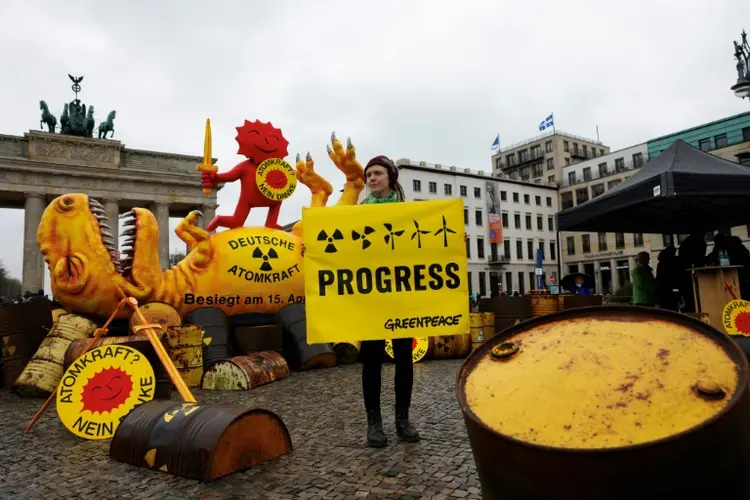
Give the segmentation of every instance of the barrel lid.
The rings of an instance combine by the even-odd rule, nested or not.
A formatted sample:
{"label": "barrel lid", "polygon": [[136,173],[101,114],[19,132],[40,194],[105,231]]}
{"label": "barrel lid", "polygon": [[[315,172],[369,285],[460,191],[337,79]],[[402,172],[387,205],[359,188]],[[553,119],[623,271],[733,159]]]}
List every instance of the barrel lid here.
{"label": "barrel lid", "polygon": [[465,412],[496,433],[527,443],[560,448],[613,448],[647,443],[684,432],[716,416],[735,400],[739,389],[745,386],[747,363],[731,341],[701,322],[681,315],[634,307],[605,307],[565,311],[538,318],[513,328],[487,342],[467,360],[458,382],[459,398]]}

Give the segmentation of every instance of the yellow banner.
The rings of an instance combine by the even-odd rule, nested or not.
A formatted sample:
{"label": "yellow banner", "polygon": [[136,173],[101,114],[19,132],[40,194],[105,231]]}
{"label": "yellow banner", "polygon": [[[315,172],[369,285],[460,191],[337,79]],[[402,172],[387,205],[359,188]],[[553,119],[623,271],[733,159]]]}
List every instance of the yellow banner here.
{"label": "yellow banner", "polygon": [[464,234],[463,203],[460,199],[303,209],[304,241],[305,248],[304,269],[307,324],[307,342],[312,343],[341,342],[460,334],[469,333],[469,313],[467,263]]}

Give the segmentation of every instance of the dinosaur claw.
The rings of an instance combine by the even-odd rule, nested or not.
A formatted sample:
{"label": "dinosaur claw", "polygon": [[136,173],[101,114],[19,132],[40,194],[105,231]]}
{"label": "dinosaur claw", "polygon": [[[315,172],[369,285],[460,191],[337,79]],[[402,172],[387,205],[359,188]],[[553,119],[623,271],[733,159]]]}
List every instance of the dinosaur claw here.
{"label": "dinosaur claw", "polygon": [[199,217],[204,217],[204,215],[201,211],[197,210],[195,211]]}
{"label": "dinosaur claw", "polygon": [[333,131],[331,135],[331,141],[332,143],[336,141],[337,140],[336,138],[335,131]]}
{"label": "dinosaur claw", "polygon": [[353,146],[351,140],[351,138],[347,138],[347,149],[351,149]]}
{"label": "dinosaur claw", "polygon": [[297,153],[296,158],[296,162],[299,163],[301,161],[301,157],[299,153]]}
{"label": "dinosaur claw", "polygon": [[332,150],[330,146],[331,145],[326,145],[326,147],[328,154],[331,154]]}
{"label": "dinosaur claw", "polygon": [[312,159],[310,152],[308,151],[306,156],[306,160],[309,161],[313,160]]}

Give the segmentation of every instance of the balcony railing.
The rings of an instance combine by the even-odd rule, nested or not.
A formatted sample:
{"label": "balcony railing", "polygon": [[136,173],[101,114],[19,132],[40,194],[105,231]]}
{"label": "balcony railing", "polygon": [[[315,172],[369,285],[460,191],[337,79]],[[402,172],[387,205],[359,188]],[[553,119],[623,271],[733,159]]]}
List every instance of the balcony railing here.
{"label": "balcony railing", "polygon": [[503,254],[499,254],[495,256],[491,255],[488,259],[489,265],[501,265],[509,263],[511,259]]}

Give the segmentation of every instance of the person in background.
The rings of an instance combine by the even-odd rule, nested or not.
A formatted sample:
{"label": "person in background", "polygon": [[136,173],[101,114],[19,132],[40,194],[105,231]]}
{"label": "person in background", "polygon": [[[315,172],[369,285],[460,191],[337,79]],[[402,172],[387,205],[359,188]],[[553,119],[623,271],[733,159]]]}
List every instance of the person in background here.
{"label": "person in background", "polygon": [[585,278],[581,275],[576,275],[575,282],[576,286],[574,292],[575,295],[589,296],[593,296],[593,291],[585,286]]}
{"label": "person in background", "polygon": [[677,250],[674,246],[670,244],[659,253],[656,276],[656,301],[661,308],[678,311],[679,301],[679,266],[676,254]]}
{"label": "person in background", "polygon": [[703,233],[699,231],[694,231],[679,245],[678,256],[678,267],[680,275],[678,279],[680,294],[683,298],[685,302],[684,312],[692,313],[696,312],[696,306],[694,298],[693,283],[693,276],[690,270],[694,267],[701,267],[705,265],[706,261],[706,253],[707,247]]}
{"label": "person in background", "polygon": [[[380,448],[387,445],[387,438],[383,430],[380,404],[382,363],[385,353],[385,340],[361,341],[360,356],[362,363],[362,383],[364,402],[368,421],[367,438],[368,446]],[[413,383],[412,338],[392,339],[395,365],[395,424],[398,437],[406,442],[417,442],[421,437],[409,421],[409,410],[411,402]],[[399,170],[387,156],[376,156],[369,161],[364,169],[365,179],[371,194],[361,203],[368,204],[393,203],[405,201],[403,189],[398,180]]]}
{"label": "person in background", "polygon": [[650,260],[650,254],[644,251],[639,253],[637,257],[637,263],[631,274],[633,287],[633,305],[648,306],[654,306],[656,294],[656,281],[653,275],[653,271],[649,264]]}

